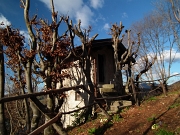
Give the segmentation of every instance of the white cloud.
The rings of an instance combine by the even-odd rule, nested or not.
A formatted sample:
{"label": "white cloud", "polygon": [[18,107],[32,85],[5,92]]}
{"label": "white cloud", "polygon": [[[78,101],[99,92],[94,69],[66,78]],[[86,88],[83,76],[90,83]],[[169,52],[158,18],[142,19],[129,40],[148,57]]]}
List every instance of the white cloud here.
{"label": "white cloud", "polygon": [[[171,56],[173,60],[174,57],[174,62],[179,62],[180,60],[180,52],[177,52],[174,48],[171,52]],[[164,58],[166,62],[169,62],[170,56],[170,51],[168,50],[167,49],[164,53]]]}
{"label": "white cloud", "polygon": [[[6,19],[1,13],[0,15],[0,28],[3,28],[7,26],[11,25],[11,22]],[[1,25],[2,24],[4,25]]]}
{"label": "white cloud", "polygon": [[[91,22],[93,16],[93,12],[92,11],[88,6],[84,4],[83,0],[54,0],[54,2],[55,10],[58,11],[59,14],[67,15],[70,16],[71,19],[75,19],[77,22],[80,18],[82,23],[81,23],[83,28],[88,27],[92,21]],[[51,7],[50,0],[39,0],[42,2],[51,10]],[[100,5],[99,3],[98,5]]]}
{"label": "white cloud", "polygon": [[97,16],[95,20],[95,22],[102,21],[100,22],[104,21],[103,22],[106,20],[104,16],[102,14],[98,14],[98,16],[96,15]]}
{"label": "white cloud", "polygon": [[[54,0],[55,11],[56,10],[57,10],[61,13],[66,15],[67,14],[74,17],[77,11],[83,7],[83,0]],[[46,4],[49,3],[48,6],[49,9],[51,9],[51,7],[50,0],[40,0]]]}
{"label": "white cloud", "polygon": [[172,75],[180,77],[180,73],[178,72],[174,72],[170,75],[172,76]]}
{"label": "white cloud", "polygon": [[128,18],[128,16],[126,12],[123,12],[122,14],[122,18]]}
{"label": "white cloud", "polygon": [[95,9],[102,8],[104,3],[104,0],[90,0],[90,2],[91,6]]}
{"label": "white cloud", "polygon": [[76,17],[75,15],[77,23],[80,18],[81,20],[81,26],[84,27],[88,27],[90,22],[91,22],[91,21],[93,14],[93,13],[89,7],[85,5],[85,6],[82,7],[81,10],[80,10],[76,12]]}
{"label": "white cloud", "polygon": [[[161,58],[165,57],[164,58],[164,61],[168,63],[169,63],[170,59],[170,50],[165,50],[162,54],[161,52],[161,56],[159,55],[157,55],[157,60],[159,60],[160,62]],[[172,49],[171,52],[171,60],[173,60],[173,62],[179,62],[180,60],[180,52],[176,51],[178,50]],[[146,54],[148,55],[148,59],[151,60],[152,60],[153,57],[155,57],[155,53],[148,53],[150,54]],[[137,60],[140,62],[138,63],[141,63],[141,59]]]}
{"label": "white cloud", "polygon": [[168,83],[168,85],[170,85],[178,81],[180,81],[180,76],[178,72],[174,72],[170,75],[173,77],[169,78]]}
{"label": "white cloud", "polygon": [[103,27],[104,30],[108,31],[110,28],[110,26],[107,22]]}
{"label": "white cloud", "polygon": [[[178,70],[177,69],[177,66],[175,64],[180,61],[180,52],[178,52],[174,49],[173,48],[171,52],[172,58],[172,59],[174,58],[171,68],[171,73],[172,71],[171,75],[174,75],[179,73],[174,71]],[[154,65],[153,66],[152,71],[151,73],[151,69],[146,73],[149,77],[150,75],[153,76],[154,79],[158,79],[161,78],[159,72],[160,74],[158,67],[160,66],[155,64],[158,64],[156,61]],[[170,54],[169,50],[165,50],[163,54],[161,54],[163,58],[164,55],[165,69],[166,71],[167,69],[166,73],[168,73],[168,66],[170,58]],[[133,68],[135,69],[133,70],[139,71],[143,69],[144,67],[143,57],[142,57],[138,59],[137,58],[136,63]],[[153,60],[151,59],[155,57],[155,54],[151,53],[147,54],[148,56],[149,63],[150,62]],[[159,54],[157,57],[158,62],[159,61],[161,60]],[[173,69],[174,68],[176,69]]]}

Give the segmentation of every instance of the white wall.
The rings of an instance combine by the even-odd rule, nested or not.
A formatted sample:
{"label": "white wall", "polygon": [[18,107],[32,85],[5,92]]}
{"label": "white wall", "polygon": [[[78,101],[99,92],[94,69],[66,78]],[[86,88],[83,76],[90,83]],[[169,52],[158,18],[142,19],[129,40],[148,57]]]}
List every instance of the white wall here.
{"label": "white wall", "polygon": [[[88,104],[88,99],[89,95],[81,89],[79,89],[80,93],[79,96],[80,94],[81,99],[77,101],[76,102],[75,97],[76,93],[75,90],[71,90],[66,92],[66,98],[64,103],[60,110],[60,111],[64,112],[68,112],[79,108],[83,107]],[[73,68],[66,69],[71,76],[72,77],[68,79],[66,78],[63,82],[63,87],[70,87],[78,85],[85,85],[87,87],[86,79],[81,68],[77,67],[71,67]],[[65,128],[69,125],[71,125],[74,119],[74,116],[71,116],[71,114],[66,114],[68,115],[63,115],[62,120],[63,124]],[[78,66],[79,61],[75,61],[75,62]]]}

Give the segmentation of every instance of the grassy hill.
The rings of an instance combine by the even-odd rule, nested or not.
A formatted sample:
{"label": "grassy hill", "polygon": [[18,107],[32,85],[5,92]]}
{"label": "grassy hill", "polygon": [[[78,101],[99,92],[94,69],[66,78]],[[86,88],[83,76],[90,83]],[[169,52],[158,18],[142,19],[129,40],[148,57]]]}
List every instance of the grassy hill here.
{"label": "grassy hill", "polygon": [[67,133],[70,135],[124,135],[176,135],[180,134],[180,82],[175,83],[168,88],[170,88],[167,96],[162,95],[158,96],[151,97],[143,102],[140,106],[132,106],[124,109],[119,113],[113,115],[113,120],[108,122],[103,116],[99,116],[98,119],[92,120],[80,126],[76,127],[72,129]]}

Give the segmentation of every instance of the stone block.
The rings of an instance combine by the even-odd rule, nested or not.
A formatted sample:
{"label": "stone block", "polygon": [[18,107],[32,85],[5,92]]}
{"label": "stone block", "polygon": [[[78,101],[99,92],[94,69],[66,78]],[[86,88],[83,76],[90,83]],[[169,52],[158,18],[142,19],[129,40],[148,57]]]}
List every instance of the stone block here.
{"label": "stone block", "polygon": [[132,101],[123,100],[122,102],[123,106],[131,106],[132,105]]}
{"label": "stone block", "polygon": [[114,88],[114,84],[99,84],[98,87],[101,88],[108,88],[113,89]]}
{"label": "stone block", "polygon": [[99,89],[101,93],[106,92],[118,92],[114,90],[116,89],[108,88],[99,88]]}

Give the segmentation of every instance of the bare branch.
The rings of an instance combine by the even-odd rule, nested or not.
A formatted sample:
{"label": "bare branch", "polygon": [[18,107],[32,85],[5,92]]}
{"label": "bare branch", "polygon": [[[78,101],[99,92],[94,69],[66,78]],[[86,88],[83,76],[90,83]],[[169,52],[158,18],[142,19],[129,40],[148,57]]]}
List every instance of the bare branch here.
{"label": "bare branch", "polygon": [[86,44],[86,41],[85,36],[82,31],[81,28],[81,21],[80,19],[77,25],[74,25],[76,26],[72,29],[75,34],[80,38],[82,43],[85,44]]}
{"label": "bare branch", "polygon": [[56,22],[57,18],[57,13],[55,13],[54,4],[53,0],[51,0],[51,6],[52,12],[51,10],[52,14],[52,18],[53,22]]}
{"label": "bare branch", "polygon": [[34,16],[30,21],[31,24],[33,24],[33,21],[34,23],[37,17],[37,15],[34,15]]}
{"label": "bare branch", "polygon": [[94,41],[95,39],[98,35],[99,34],[95,34],[91,39],[90,42]]}
{"label": "bare branch", "polygon": [[29,20],[29,14],[30,0],[26,0],[25,4],[24,13],[24,17],[27,29],[28,29],[28,32],[32,40],[32,49],[35,50],[36,48],[36,39],[32,29],[32,26]]}
{"label": "bare branch", "polygon": [[25,3],[24,0],[21,0],[22,6],[25,7]]}
{"label": "bare branch", "polygon": [[[180,23],[180,18],[179,18],[180,17],[180,12],[179,9],[176,11],[173,0],[170,0],[170,3],[171,3],[172,8],[174,16],[178,22]],[[176,15],[179,14],[179,15]],[[178,16],[179,16],[179,17]]]}
{"label": "bare branch", "polygon": [[132,55],[136,55],[138,53],[141,41],[140,43],[140,33],[136,34],[138,35],[138,39],[136,51],[135,52],[134,51]]}

